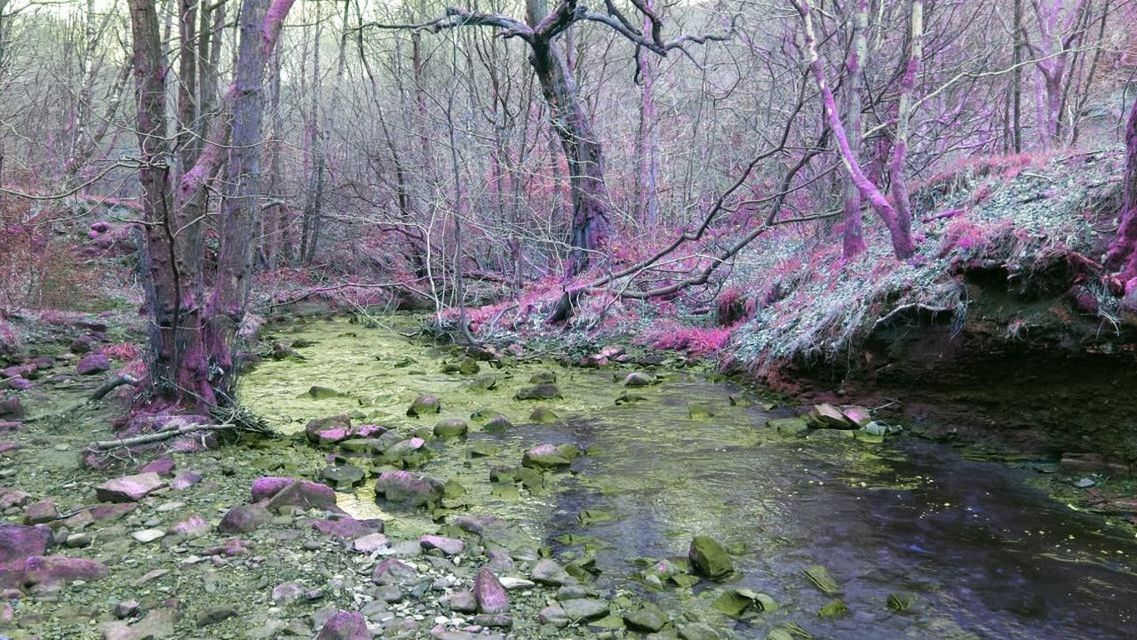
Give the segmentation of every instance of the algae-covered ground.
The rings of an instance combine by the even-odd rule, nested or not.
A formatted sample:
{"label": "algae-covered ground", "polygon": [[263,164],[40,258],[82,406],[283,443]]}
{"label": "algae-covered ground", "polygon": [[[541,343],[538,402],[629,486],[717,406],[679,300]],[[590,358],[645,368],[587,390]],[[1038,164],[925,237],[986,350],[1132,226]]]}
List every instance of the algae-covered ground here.
{"label": "algae-covered ground", "polygon": [[[42,420],[29,420],[5,437],[20,447],[0,454],[0,485],[29,495],[3,512],[7,522],[20,522],[37,500],[53,499],[59,517],[48,522],[62,543],[51,554],[99,560],[108,570],[102,579],[32,590],[10,600],[0,616],[0,633],[11,638],[311,638],[335,610],[361,611],[377,638],[549,637],[758,638],[949,638],[1128,637],[1129,603],[1137,593],[1133,541],[1027,486],[1034,472],[961,457],[948,447],[891,435],[887,440],[828,429],[798,431],[792,422],[767,422],[795,413],[748,390],[698,372],[629,363],[598,369],[564,368],[523,348],[492,361],[469,359],[462,350],[407,339],[415,320],[392,315],[370,325],[320,319],[268,326],[265,337],[297,354],[263,362],[242,378],[241,401],[280,431],[280,438],[252,438],[206,453],[170,453],[176,473],[200,472],[199,484],[157,489],[128,512],[94,522],[70,519],[96,503],[93,487],[147,462],[141,459],[102,473],[78,468],[78,453],[89,441],[109,436],[114,405],[97,405]],[[312,479],[330,462],[352,461],[371,474],[401,464],[447,483],[446,499],[428,509],[406,509],[374,498],[373,481],[338,495],[338,505],[356,518],[382,518],[389,544],[365,552],[316,530],[310,522],[327,516],[320,510],[281,510],[250,534],[222,534],[216,526],[235,505],[247,504],[254,480],[265,475]],[[380,424],[403,438],[423,436],[425,453],[397,460],[367,459],[307,442],[308,421],[343,413],[358,425]],[[460,601],[482,565],[511,583],[508,626],[465,610]],[[75,405],[99,380],[69,377],[47,382],[26,403],[32,417]],[[710,580],[687,560],[688,546],[697,535],[717,540],[729,555],[730,572]],[[542,471],[520,467],[524,451],[543,443],[576,445],[584,452],[565,468]],[[372,572],[389,555],[415,566],[418,577],[401,584],[377,583]],[[423,533],[455,536],[467,545],[458,555],[423,551],[418,538]],[[444,439],[432,436],[435,424],[448,418],[469,421],[469,435]],[[555,380],[557,398],[519,401],[536,377]],[[551,559],[562,575],[550,584],[526,585],[540,559]],[[414,418],[406,410],[423,393],[440,398],[441,413]],[[486,429],[495,414],[503,414],[513,426]],[[190,535],[175,530],[196,517],[202,522]],[[622,383],[632,372],[645,374],[642,387]],[[165,534],[149,543],[133,537],[149,530]],[[556,414],[541,421],[531,417],[538,408]]]}

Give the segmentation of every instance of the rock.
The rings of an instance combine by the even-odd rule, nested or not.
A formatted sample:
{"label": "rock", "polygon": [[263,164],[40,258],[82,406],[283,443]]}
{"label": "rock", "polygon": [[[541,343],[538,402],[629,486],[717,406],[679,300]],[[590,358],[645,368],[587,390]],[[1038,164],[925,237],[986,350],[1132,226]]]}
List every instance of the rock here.
{"label": "rock", "polygon": [[[20,419],[24,414],[24,410],[19,397],[11,396],[13,397],[0,398],[0,418]],[[20,423],[6,422],[3,424],[8,425],[5,430],[13,430],[19,427],[11,427]]]}
{"label": "rock", "polygon": [[863,428],[873,421],[870,411],[865,407],[853,405],[842,407],[842,413],[843,417],[854,424],[857,428]]}
{"label": "rock", "polygon": [[350,438],[351,432],[349,428],[343,427],[335,427],[331,428],[323,429],[314,432],[315,444],[321,447],[331,447]]}
{"label": "rock", "polygon": [[456,418],[452,418],[440,422],[435,425],[433,430],[434,436],[444,438],[465,436],[468,431],[468,424],[464,420]]}
{"label": "rock", "polygon": [[318,479],[329,485],[338,491],[341,491],[362,485],[366,480],[366,475],[364,471],[358,467],[350,464],[331,466],[325,467],[318,472]]}
{"label": "rock", "polygon": [[426,475],[402,470],[383,472],[376,481],[376,495],[383,498],[387,501],[405,506],[418,507],[434,504],[442,499],[444,491],[443,483]]}
{"label": "rock", "polygon": [[208,533],[210,528],[209,523],[202,517],[195,515],[191,516],[171,526],[166,532],[170,535],[180,536],[186,538],[196,538],[204,535]]}
{"label": "rock", "polygon": [[339,414],[341,415],[329,416],[313,420],[308,423],[305,428],[306,439],[310,442],[317,443],[321,440],[319,434],[324,431],[330,431],[338,429],[344,429],[344,440],[351,431],[351,424],[350,417],[346,414]]}
{"label": "rock", "polygon": [[102,625],[104,640],[158,640],[173,637],[175,632],[175,623],[177,615],[177,610],[171,606],[150,611],[143,619],[132,625],[119,621],[111,621]]}
{"label": "rock", "polygon": [[557,379],[555,372],[549,371],[542,371],[533,374],[530,378],[529,383],[535,385],[548,384],[552,384],[556,383]]}
{"label": "rock", "polygon": [[10,389],[17,391],[25,391],[33,387],[32,382],[23,378],[16,378],[8,380],[7,384]]}
{"label": "rock", "polygon": [[200,473],[192,471],[184,471],[178,473],[171,482],[171,487],[175,490],[184,490],[196,485],[203,479]]}
{"label": "rock", "polygon": [[780,433],[796,434],[804,432],[809,429],[809,424],[805,419],[798,417],[788,417],[768,420],[767,426],[775,429]]}
{"label": "rock", "polygon": [[141,543],[146,544],[160,539],[166,536],[165,531],[158,529],[146,529],[130,533],[132,538]]}
{"label": "rock", "polygon": [[96,487],[96,496],[99,501],[120,503],[129,502],[137,502],[152,492],[164,486],[164,482],[157,473],[148,472],[110,480]]}
{"label": "rock", "polygon": [[311,521],[311,525],[323,534],[339,538],[354,539],[373,533],[382,532],[384,528],[382,520],[375,519],[361,520],[347,517],[333,520],[324,519]]}
{"label": "rock", "polygon": [[352,434],[353,439],[354,438],[366,439],[377,438],[388,431],[386,427],[374,424],[365,424],[356,428]]}
{"label": "rock", "polygon": [[109,371],[111,368],[111,361],[105,354],[99,353],[92,353],[83,357],[78,364],[76,368],[76,372],[81,375],[91,375]]}
{"label": "rock", "polygon": [[535,582],[544,585],[561,586],[570,581],[570,577],[566,571],[556,562],[550,559],[540,559],[534,566],[530,574],[531,579]]}
{"label": "rock", "polygon": [[30,497],[26,492],[6,487],[0,487],[0,510],[5,510],[14,507],[22,506],[27,503]]}
{"label": "rock", "polygon": [[376,584],[385,585],[391,585],[404,584],[417,579],[418,575],[417,570],[412,566],[396,558],[387,558],[380,562],[373,571],[371,580]]}
{"label": "rock", "polygon": [[69,534],[64,542],[64,546],[71,548],[84,548],[89,546],[92,544],[93,540],[90,534],[86,533],[75,533],[73,534]]}
{"label": "rock", "polygon": [[238,505],[231,508],[224,516],[218,526],[218,531],[225,534],[248,534],[270,521],[272,517],[266,508],[257,503],[249,505]]}
{"label": "rock", "polygon": [[366,620],[361,614],[339,611],[322,626],[316,640],[371,640],[372,636],[368,630]]}
{"label": "rock", "polygon": [[542,624],[549,624],[559,628],[567,627],[571,622],[565,610],[559,606],[549,606],[542,609],[538,615],[538,621]]}
{"label": "rock", "polygon": [[441,412],[441,402],[436,396],[425,394],[416,398],[408,409],[406,415],[410,417],[420,417],[426,415],[437,414]]}
{"label": "rock", "polygon": [[493,390],[498,385],[498,378],[495,374],[489,373],[484,373],[476,376],[470,383],[468,388],[473,391],[486,391]]}
{"label": "rock", "polygon": [[528,419],[532,422],[540,424],[551,424],[556,422],[559,420],[559,416],[551,409],[544,407],[538,407],[533,410]]}
{"label": "rock", "polygon": [[49,586],[81,580],[90,582],[101,579],[109,573],[106,566],[99,562],[84,558],[73,558],[53,555],[51,556],[31,556],[24,562],[24,581],[30,585],[40,585]]}
{"label": "rock", "polygon": [[230,605],[218,605],[200,611],[195,617],[196,624],[199,628],[208,626],[228,619],[239,615],[239,611],[234,607]]}
{"label": "rock", "polygon": [[[513,627],[513,618],[507,615],[497,614],[480,614],[474,617],[474,624],[478,626],[492,628],[503,628],[508,629]],[[474,640],[478,640],[481,636],[476,636]]]}
{"label": "rock", "polygon": [[622,384],[627,387],[633,387],[633,388],[649,386],[655,382],[654,378],[649,374],[641,372],[632,372],[625,377]]}
{"label": "rock", "polygon": [[501,433],[512,429],[514,425],[503,415],[498,415],[487,422],[482,428],[483,431],[489,433]]}
{"label": "rock", "polygon": [[590,621],[605,617],[610,614],[610,606],[608,602],[602,600],[590,598],[581,598],[577,599],[569,599],[558,602],[565,613],[566,617],[573,621]]}
{"label": "rock", "polygon": [[428,534],[420,537],[420,544],[424,550],[437,549],[443,552],[447,556],[452,556],[460,554],[465,548],[465,544],[462,540],[448,537]]}
{"label": "rock", "polygon": [[294,478],[266,476],[255,479],[251,488],[251,502],[262,502],[270,499],[297,479]]}
{"label": "rock", "polygon": [[51,529],[45,526],[30,526],[10,524],[0,524],[0,587],[3,586],[5,570],[22,570],[27,558],[45,554],[53,538]]}
{"label": "rock", "polygon": [[138,473],[145,473],[152,472],[164,477],[172,475],[175,468],[175,463],[173,459],[169,457],[162,457],[155,459],[138,469]]}
{"label": "rock", "polygon": [[815,404],[809,414],[809,419],[821,428],[846,429],[854,429],[858,427],[853,421],[846,417],[842,411],[831,404]]}
{"label": "rock", "polygon": [[304,395],[317,400],[321,400],[331,398],[340,397],[344,395],[336,389],[318,385],[312,385]]}
{"label": "rock", "polygon": [[274,587],[271,593],[271,601],[275,604],[286,604],[294,602],[301,599],[305,593],[305,589],[300,583],[294,582],[285,582]]}
{"label": "rock", "polygon": [[721,640],[722,636],[716,631],[708,625],[704,623],[690,623],[679,628],[679,637],[683,640]]}
{"label": "rock", "polygon": [[304,510],[313,509],[337,509],[334,489],[319,483],[303,480],[296,480],[272,496],[265,506],[266,510],[273,511],[287,506],[298,507]]}
{"label": "rock", "polygon": [[[502,585],[507,591],[522,590],[530,589],[536,586],[534,582],[526,579],[509,576],[500,578]],[[500,566],[501,562],[496,565],[492,563],[486,566],[491,568],[491,570],[498,570],[495,566]],[[499,570],[509,570],[513,561],[510,561],[510,565],[504,566]]]}
{"label": "rock", "polygon": [[353,549],[358,552],[363,553],[370,553],[388,547],[388,539],[383,533],[372,533],[361,537],[353,541]]}
{"label": "rock", "polygon": [[579,454],[579,448],[574,445],[556,445],[545,443],[536,446],[523,453],[522,466],[530,468],[544,470],[555,469],[570,466],[572,462]]}
{"label": "rock", "polygon": [[646,633],[655,633],[661,630],[668,622],[668,616],[657,606],[651,603],[645,603],[642,607],[637,610],[625,613],[623,617],[625,624],[629,629]]}
{"label": "rock", "polygon": [[695,402],[688,402],[688,410],[689,418],[693,420],[705,420],[714,417],[714,413],[710,408],[703,404]]}
{"label": "rock", "polygon": [[507,613],[510,608],[509,598],[506,590],[496,575],[488,568],[482,567],[475,576],[474,585],[474,592],[480,613],[493,615]]}
{"label": "rock", "polygon": [[41,524],[53,521],[59,518],[59,514],[55,503],[51,499],[46,499],[30,505],[25,509],[23,518],[24,524],[29,525]]}
{"label": "rock", "polygon": [[546,400],[562,398],[559,388],[554,384],[546,383],[520,389],[514,396],[515,400],[523,401],[530,400]]}
{"label": "rock", "polygon": [[695,536],[689,547],[688,556],[696,570],[703,576],[716,580],[722,580],[734,572],[732,560],[722,545],[708,536]]}
{"label": "rock", "polygon": [[123,619],[132,617],[136,615],[140,612],[140,603],[136,600],[125,600],[116,604],[112,612],[115,617],[119,619]]}

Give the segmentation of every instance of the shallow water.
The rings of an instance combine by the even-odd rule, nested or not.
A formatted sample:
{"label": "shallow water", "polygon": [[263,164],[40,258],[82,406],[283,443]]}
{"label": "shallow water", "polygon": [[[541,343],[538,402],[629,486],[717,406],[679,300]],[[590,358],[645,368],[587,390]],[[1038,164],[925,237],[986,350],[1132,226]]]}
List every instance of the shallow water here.
{"label": "shallow water", "polygon": [[[519,426],[505,435],[473,432],[468,439],[432,444],[438,455],[422,469],[441,478],[456,478],[467,488],[471,512],[503,516],[564,559],[592,551],[600,571],[595,585],[613,594],[627,591],[657,601],[665,610],[703,618],[741,638],[763,638],[773,626],[792,620],[819,638],[865,639],[918,638],[1032,639],[1037,638],[1118,639],[1136,637],[1137,543],[1028,487],[1025,474],[995,463],[964,460],[950,448],[901,437],[880,446],[827,433],[808,438],[778,434],[764,426],[767,415],[755,404],[748,407],[742,390],[680,372],[661,371],[666,380],[650,389],[626,390],[646,400],[617,406],[614,401],[626,391],[613,380],[614,372],[560,368],[548,363],[525,363],[491,371],[501,378],[497,389],[478,393],[467,388],[472,376],[437,373],[446,353],[406,341],[393,327],[368,329],[340,322],[319,322],[279,330],[280,339],[304,338],[317,344],[299,350],[308,360],[264,363],[243,380],[243,400],[275,421],[299,429],[308,419],[343,412],[409,432],[436,421],[407,419],[403,412],[417,394],[429,392],[443,398],[443,417],[464,417],[479,409],[498,410]],[[652,592],[636,580],[636,559],[684,555],[690,538],[708,534],[741,551],[734,560],[741,577],[726,586],[704,582],[693,588]],[[491,464],[518,464],[523,449],[541,442],[577,442],[588,450],[569,473],[555,474],[551,489],[534,494],[493,491],[487,474]],[[709,604],[726,587],[753,589],[773,596],[781,608],[743,623],[712,611]],[[382,512],[366,487],[340,501],[354,514],[383,516],[396,535],[435,528],[427,516]],[[800,571],[822,564],[838,582],[851,614],[837,619],[819,618],[817,610],[832,599],[811,586]],[[511,399],[539,369],[556,371],[564,399],[539,404]],[[551,425],[524,424],[537,405],[552,407],[563,420]],[[916,595],[912,610],[895,614],[886,605],[888,595],[899,591]],[[336,389],[344,395],[317,401],[302,394],[314,383]],[[706,403],[716,414],[706,421],[688,418],[687,401]],[[469,450],[480,442],[501,448],[490,456],[470,457]],[[582,525],[577,515],[583,511],[612,517]]]}

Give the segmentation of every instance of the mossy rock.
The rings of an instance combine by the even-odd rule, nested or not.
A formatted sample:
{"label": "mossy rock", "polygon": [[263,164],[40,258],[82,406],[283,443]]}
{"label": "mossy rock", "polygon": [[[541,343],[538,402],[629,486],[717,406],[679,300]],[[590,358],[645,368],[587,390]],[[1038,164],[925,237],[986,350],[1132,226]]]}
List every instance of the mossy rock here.
{"label": "mossy rock", "polygon": [[732,559],[725,549],[719,542],[708,536],[696,536],[690,544],[688,554],[689,559],[698,573],[713,580],[722,580],[732,575],[734,571]]}
{"label": "mossy rock", "polygon": [[503,415],[499,415],[492,419],[485,424],[482,429],[484,432],[491,433],[501,433],[509,430],[513,428],[513,424]]}
{"label": "mossy rock", "polygon": [[772,428],[780,433],[795,434],[802,433],[809,430],[809,424],[805,419],[798,417],[790,417],[788,418],[782,418],[772,419],[768,421],[767,426]]}
{"label": "mossy rock", "polygon": [[523,401],[536,400],[545,400],[558,399],[563,397],[559,389],[555,384],[549,383],[544,383],[529,387],[523,388],[517,391],[514,397],[515,400]]}
{"label": "mossy rock", "polygon": [[457,418],[451,418],[442,421],[436,424],[433,429],[433,433],[436,437],[445,438],[463,437],[468,433],[469,427],[465,420]]}
{"label": "mossy rock", "polygon": [[529,417],[529,421],[540,424],[549,424],[556,423],[560,418],[554,411],[546,407],[538,407],[533,410]]}
{"label": "mossy rock", "polygon": [[693,420],[706,420],[715,416],[714,412],[704,404],[695,402],[688,402],[688,408],[689,418]]}
{"label": "mossy rock", "polygon": [[529,382],[534,385],[549,384],[554,384],[557,380],[557,374],[551,371],[542,371],[536,373],[531,376]]}
{"label": "mossy rock", "polygon": [[486,391],[493,390],[497,385],[499,380],[497,375],[490,373],[484,373],[476,376],[470,383],[468,387],[471,391]]}
{"label": "mossy rock", "polygon": [[406,415],[410,417],[419,417],[427,415],[438,414],[441,412],[441,400],[435,396],[429,394],[425,394],[417,397],[408,409]]}

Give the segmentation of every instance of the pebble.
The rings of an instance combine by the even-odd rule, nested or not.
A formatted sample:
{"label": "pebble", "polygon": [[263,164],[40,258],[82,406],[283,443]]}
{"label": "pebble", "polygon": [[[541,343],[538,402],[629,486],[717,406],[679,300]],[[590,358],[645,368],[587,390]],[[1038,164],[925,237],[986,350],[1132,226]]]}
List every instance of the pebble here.
{"label": "pebble", "polygon": [[137,541],[146,544],[160,539],[166,536],[165,531],[158,529],[146,529],[131,533],[131,537]]}

